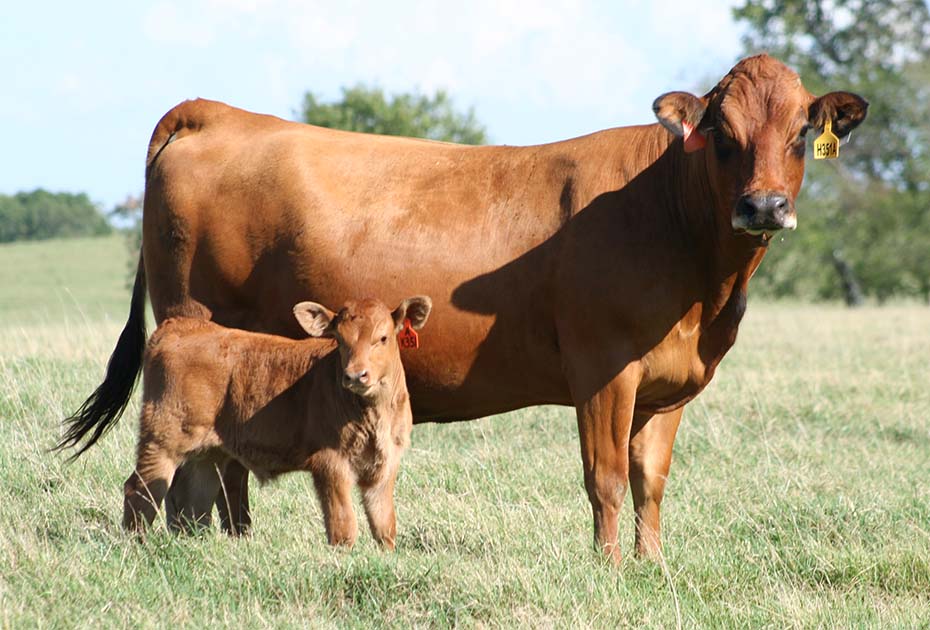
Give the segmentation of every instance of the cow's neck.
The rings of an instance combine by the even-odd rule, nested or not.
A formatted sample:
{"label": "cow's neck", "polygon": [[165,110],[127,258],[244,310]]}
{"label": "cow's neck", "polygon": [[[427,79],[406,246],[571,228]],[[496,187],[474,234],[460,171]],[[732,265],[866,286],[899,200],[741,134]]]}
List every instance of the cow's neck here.
{"label": "cow's neck", "polygon": [[699,350],[705,365],[713,369],[735,342],[738,328],[746,308],[747,290],[749,275],[742,270],[709,279],[708,288],[700,305],[700,317],[702,333],[699,343]]}
{"label": "cow's neck", "polygon": [[735,341],[738,326],[745,311],[749,281],[765,254],[765,248],[758,241],[747,236],[734,233],[728,219],[723,221],[715,209],[723,203],[716,196],[710,182],[705,153],[685,154],[679,142],[669,148],[682,176],[676,180],[684,187],[675,198],[686,201],[673,210],[678,214],[678,224],[684,226],[689,233],[686,237],[694,244],[695,266],[703,275],[696,287],[695,308],[699,310],[700,323],[703,334],[700,342],[701,354],[714,367]]}

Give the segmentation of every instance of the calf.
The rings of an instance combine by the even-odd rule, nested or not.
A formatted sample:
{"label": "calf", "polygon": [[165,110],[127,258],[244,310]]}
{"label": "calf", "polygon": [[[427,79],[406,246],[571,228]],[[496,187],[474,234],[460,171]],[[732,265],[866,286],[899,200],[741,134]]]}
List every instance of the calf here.
{"label": "calf", "polygon": [[[330,544],[353,544],[358,533],[350,492],[354,481],[361,487],[363,504],[373,537],[382,545],[393,550],[396,530],[393,491],[400,455],[409,443],[412,415],[396,336],[407,324],[415,330],[424,326],[432,306],[428,297],[407,298],[393,312],[377,300],[348,301],[337,314],[314,302],[302,302],[294,307],[294,316],[311,338],[298,340],[225,328],[211,322],[182,318],[168,319],[151,336],[144,362],[144,391],[136,469],[125,483],[124,526],[133,531],[151,524],[179,466],[186,462],[211,469],[212,475],[196,475],[196,491],[212,500],[220,484],[215,470],[235,458],[263,481],[289,471],[309,470],[313,476]],[[194,520],[209,521],[209,506],[204,514],[189,514]]]}

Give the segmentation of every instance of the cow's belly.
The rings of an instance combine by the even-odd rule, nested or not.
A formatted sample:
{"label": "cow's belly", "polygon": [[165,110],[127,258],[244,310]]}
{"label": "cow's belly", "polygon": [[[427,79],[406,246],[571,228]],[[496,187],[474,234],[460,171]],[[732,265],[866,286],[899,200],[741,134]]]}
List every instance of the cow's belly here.
{"label": "cow's belly", "polygon": [[655,413],[671,411],[685,404],[697,396],[709,383],[714,374],[716,363],[707,366],[698,351],[698,338],[673,341],[669,339],[677,334],[674,330],[665,341],[646,354],[642,361],[643,368],[643,378],[637,391],[636,406],[639,411]]}
{"label": "cow's belly", "polygon": [[672,379],[658,378],[641,384],[637,391],[636,401],[635,405],[637,412],[652,413],[663,413],[679,408],[697,396],[711,379],[687,379],[683,381]]}

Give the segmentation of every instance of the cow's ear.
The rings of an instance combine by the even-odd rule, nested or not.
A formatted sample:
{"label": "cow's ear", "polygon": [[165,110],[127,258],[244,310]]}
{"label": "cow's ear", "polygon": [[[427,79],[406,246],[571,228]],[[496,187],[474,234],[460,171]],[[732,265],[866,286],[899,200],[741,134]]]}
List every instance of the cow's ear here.
{"label": "cow's ear", "polygon": [[413,329],[418,330],[424,326],[429,316],[432,306],[432,302],[430,298],[426,296],[416,296],[403,300],[401,303],[392,313],[393,320],[395,324],[395,331],[398,332],[403,328],[405,319],[409,319]]}
{"label": "cow's ear", "polygon": [[865,99],[853,93],[842,91],[828,93],[815,100],[809,108],[809,120],[814,129],[823,129],[827,120],[832,120],[832,133],[841,138],[846,136],[866,118],[869,104]]}
{"label": "cow's ear", "polygon": [[293,312],[298,322],[307,333],[312,337],[332,337],[334,332],[333,320],[335,316],[334,313],[321,304],[307,301],[299,303],[293,307]]}
{"label": "cow's ear", "polygon": [[706,146],[706,139],[703,133],[698,128],[706,109],[706,101],[692,94],[685,92],[671,92],[662,95],[653,102],[653,110],[659,122],[674,135],[683,139],[685,152],[693,152],[702,149]]}

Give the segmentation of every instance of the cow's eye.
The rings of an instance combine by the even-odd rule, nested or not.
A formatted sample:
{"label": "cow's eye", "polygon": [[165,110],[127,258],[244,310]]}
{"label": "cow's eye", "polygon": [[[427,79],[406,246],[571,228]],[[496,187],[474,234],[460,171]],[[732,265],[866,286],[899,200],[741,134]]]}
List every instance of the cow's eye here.
{"label": "cow's eye", "polygon": [[806,148],[806,136],[810,126],[804,126],[799,134],[793,141],[790,146],[790,150],[795,157],[802,158],[804,155]]}
{"label": "cow's eye", "polygon": [[384,344],[387,342],[387,336],[382,336],[380,340],[381,343]]}

